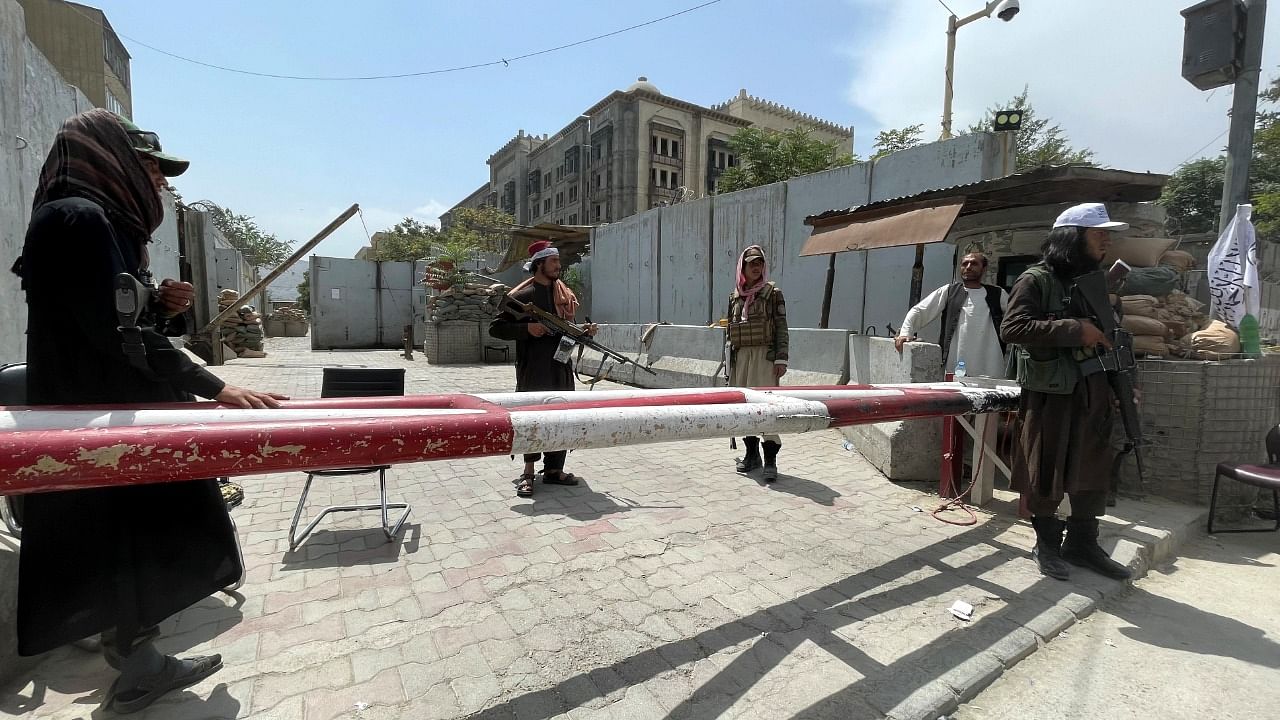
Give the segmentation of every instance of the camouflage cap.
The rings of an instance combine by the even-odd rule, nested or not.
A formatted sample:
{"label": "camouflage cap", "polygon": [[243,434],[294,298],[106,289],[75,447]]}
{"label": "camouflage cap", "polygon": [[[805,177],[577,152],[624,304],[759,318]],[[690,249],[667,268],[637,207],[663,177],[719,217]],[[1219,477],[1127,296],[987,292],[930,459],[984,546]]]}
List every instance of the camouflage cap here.
{"label": "camouflage cap", "polygon": [[139,152],[151,156],[158,161],[161,172],[167,177],[174,177],[183,174],[189,167],[189,161],[163,152],[158,136],[155,132],[141,130],[138,126],[126,118],[116,115],[128,135],[132,146]]}

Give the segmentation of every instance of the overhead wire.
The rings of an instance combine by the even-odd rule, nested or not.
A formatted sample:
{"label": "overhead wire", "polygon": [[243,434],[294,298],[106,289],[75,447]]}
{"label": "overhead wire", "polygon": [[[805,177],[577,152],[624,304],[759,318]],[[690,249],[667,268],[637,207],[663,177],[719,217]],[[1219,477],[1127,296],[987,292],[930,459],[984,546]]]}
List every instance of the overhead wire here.
{"label": "overhead wire", "polygon": [[[181,61],[226,72],[273,79],[309,81],[361,81],[398,79],[436,75],[497,66],[509,67],[511,63],[557,52],[622,34],[672,19],[719,3],[725,0],[708,0],[697,5],[660,17],[619,29],[557,46],[510,57],[503,57],[492,61],[428,70],[390,74],[355,76],[314,76],[282,74],[256,71],[230,67],[195,59],[177,54],[116,31],[117,35],[147,49]],[[72,5],[67,6],[96,23],[99,19],[86,14]]]}

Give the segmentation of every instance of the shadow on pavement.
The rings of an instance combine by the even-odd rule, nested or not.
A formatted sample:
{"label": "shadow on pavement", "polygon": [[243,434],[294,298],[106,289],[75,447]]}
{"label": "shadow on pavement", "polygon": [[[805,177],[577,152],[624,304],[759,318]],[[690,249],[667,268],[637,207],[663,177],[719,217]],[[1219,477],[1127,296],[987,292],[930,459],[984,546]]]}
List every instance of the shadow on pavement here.
{"label": "shadow on pavement", "polygon": [[680,509],[681,505],[642,505],[630,499],[592,490],[588,482],[579,475],[579,485],[573,486],[545,485],[539,480],[535,485],[534,495],[528,499],[521,498],[520,503],[511,506],[512,511],[528,517],[555,515],[581,521],[593,521],[612,515],[640,509]]}
{"label": "shadow on pavement", "polygon": [[394,564],[399,562],[402,554],[412,554],[419,549],[421,538],[421,524],[407,522],[389,543],[382,530],[375,525],[367,529],[316,530],[295,550],[284,553],[281,569],[286,571],[366,565]]}
{"label": "shadow on pavement", "polygon": [[842,494],[821,483],[804,478],[783,473],[779,474],[776,483],[765,483],[761,477],[756,477],[757,473],[753,473],[752,477],[758,485],[774,491],[786,493],[809,499],[818,504],[826,506],[833,506],[836,498],[842,497]]}
{"label": "shadow on pavement", "polygon": [[[1101,596],[1091,585],[1117,585],[1097,577],[1069,583],[1042,578],[1020,593],[981,577],[1009,562],[1027,558],[1026,549],[994,539],[1013,522],[1007,518],[994,518],[979,527],[774,606],[750,614],[686,639],[662,645],[484,710],[472,717],[487,720],[515,717],[546,719],[595,698],[642,683],[675,666],[702,659],[739,644],[751,644],[666,717],[670,718],[717,718],[727,712],[758,682],[804,643],[814,643],[843,662],[863,678],[825,697],[815,697],[811,705],[791,717],[877,717],[919,693],[955,696],[943,676],[987,651],[1072,592]],[[971,624],[957,626],[928,643],[885,665],[855,643],[835,633],[835,629],[933,598],[944,597],[967,586],[1009,603],[1000,609],[977,616]],[[942,561],[963,549],[982,544],[995,551],[955,567]],[[881,587],[922,568],[936,570],[933,575],[885,590]],[[595,692],[584,698],[582,688],[589,685]],[[991,654],[982,660],[999,664]]]}

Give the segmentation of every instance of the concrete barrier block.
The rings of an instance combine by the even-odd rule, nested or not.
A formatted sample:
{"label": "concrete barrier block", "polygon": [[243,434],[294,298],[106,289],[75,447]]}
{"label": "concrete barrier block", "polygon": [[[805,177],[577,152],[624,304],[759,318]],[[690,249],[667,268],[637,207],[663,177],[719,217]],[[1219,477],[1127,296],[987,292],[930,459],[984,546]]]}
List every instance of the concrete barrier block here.
{"label": "concrete barrier block", "polygon": [[845,385],[849,379],[849,355],[848,344],[849,332],[845,330],[802,328],[794,328],[789,332],[789,364],[787,373],[782,379],[782,385]]}
{"label": "concrete barrier block", "polygon": [[[640,338],[645,326],[638,324],[601,324],[595,339],[605,346],[639,362],[642,354]],[[589,348],[585,348],[576,369],[584,375],[594,376],[600,373],[603,367],[605,378],[617,382],[633,385],[637,384],[635,375],[649,375],[637,370],[635,366],[628,363],[620,363],[614,360],[607,360],[604,355]]]}
{"label": "concrete barrier block", "polygon": [[642,372],[635,372],[635,383],[642,387],[664,388],[687,387],[713,387],[721,384],[717,377],[722,370],[720,365],[723,348],[724,330],[702,326],[661,325],[655,329],[640,361],[655,371],[657,376]]}
{"label": "concrete barrier block", "polygon": [[[849,427],[841,431],[864,457],[891,480],[932,480],[938,476],[941,444],[941,419],[928,419]],[[850,384],[871,384],[925,382],[937,382],[944,379],[941,367],[941,350],[937,344],[918,342],[907,343],[899,356],[892,339],[863,335],[849,335]]]}

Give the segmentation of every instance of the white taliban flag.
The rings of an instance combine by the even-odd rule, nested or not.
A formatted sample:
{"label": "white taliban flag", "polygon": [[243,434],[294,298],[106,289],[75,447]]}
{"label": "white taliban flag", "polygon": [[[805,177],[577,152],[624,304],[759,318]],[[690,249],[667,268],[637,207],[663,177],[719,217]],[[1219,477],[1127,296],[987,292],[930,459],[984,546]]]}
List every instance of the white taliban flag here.
{"label": "white taliban flag", "polygon": [[1235,215],[1210,252],[1207,266],[1211,312],[1213,317],[1221,320],[1236,329],[1246,313],[1258,316],[1260,305],[1260,286],[1258,268],[1258,252],[1254,227],[1251,221],[1252,204],[1239,204]]}

